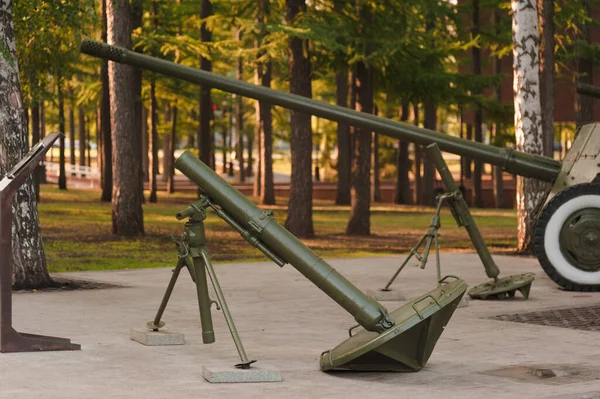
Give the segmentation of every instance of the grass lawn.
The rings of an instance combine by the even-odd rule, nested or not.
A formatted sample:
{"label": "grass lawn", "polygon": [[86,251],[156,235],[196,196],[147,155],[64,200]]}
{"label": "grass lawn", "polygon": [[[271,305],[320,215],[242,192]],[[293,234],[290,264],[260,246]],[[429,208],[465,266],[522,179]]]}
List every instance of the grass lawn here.
{"label": "grass lawn", "polygon": [[[158,204],[144,204],[145,235],[139,238],[131,239],[118,238],[111,234],[111,204],[99,202],[100,193],[96,191],[76,190],[60,191],[51,186],[42,186],[39,208],[42,233],[50,272],[127,269],[174,266],[177,259],[176,249],[168,236],[183,234],[183,223],[176,220],[174,215],[196,199],[191,194],[159,195]],[[344,233],[349,214],[349,207],[335,206],[329,201],[316,201],[313,218],[317,237],[302,241],[324,258],[384,255],[407,252],[428,228],[433,212],[432,208],[391,205],[374,206],[371,213],[371,237],[347,237]],[[249,245],[234,231],[214,214],[210,213],[205,222],[209,247],[215,262],[267,260],[261,253]],[[495,252],[510,252],[516,245],[516,213],[512,210],[474,210],[473,214],[491,250]],[[443,213],[440,246],[443,251],[473,251],[465,229],[459,229],[446,208]],[[278,206],[273,207],[277,219],[281,224],[285,221],[287,199],[278,198]]]}

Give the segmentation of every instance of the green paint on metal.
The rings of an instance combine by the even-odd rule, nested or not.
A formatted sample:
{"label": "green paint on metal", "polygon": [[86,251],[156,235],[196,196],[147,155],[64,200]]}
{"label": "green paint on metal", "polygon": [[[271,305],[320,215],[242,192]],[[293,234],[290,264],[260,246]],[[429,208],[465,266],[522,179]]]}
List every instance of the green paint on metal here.
{"label": "green paint on metal", "polygon": [[285,228],[275,221],[271,212],[260,209],[237,190],[225,181],[190,152],[186,151],[175,161],[175,167],[199,186],[209,199],[212,208],[218,210],[217,214],[231,225],[249,242],[264,250],[283,263],[289,263],[355,317],[356,321],[367,330],[381,332],[393,326],[385,308],[367,296],[311,250]]}
{"label": "green paint on metal", "polygon": [[423,368],[427,362],[440,336],[459,303],[467,288],[467,284],[463,280],[458,279],[454,281],[443,285],[408,303],[390,314],[395,323],[394,327],[380,334],[362,330],[332,349],[322,353],[320,357],[320,365],[322,371],[345,370],[393,371],[417,371]]}
{"label": "green paint on metal", "polygon": [[475,286],[468,291],[468,295],[472,298],[477,299],[495,299],[514,298],[516,291],[520,291],[524,298],[528,300],[531,285],[535,278],[534,274],[528,273],[525,274],[515,275],[499,279],[495,281],[485,283]]}
{"label": "green paint on metal", "polygon": [[582,270],[588,272],[595,272],[600,270],[600,208],[585,208],[570,215],[564,223],[560,231],[559,237],[560,249],[563,254],[573,265]]}
{"label": "green paint on metal", "polygon": [[131,65],[183,80],[233,93],[249,98],[266,101],[272,104],[361,128],[422,145],[437,143],[441,150],[457,154],[496,165],[509,172],[550,182],[554,181],[560,170],[561,164],[551,158],[519,152],[506,148],[501,148],[467,140],[397,121],[390,120],[292,94],[275,90],[173,63],[168,61],[130,51],[126,49],[87,39],[83,39],[80,52],[100,58]]}

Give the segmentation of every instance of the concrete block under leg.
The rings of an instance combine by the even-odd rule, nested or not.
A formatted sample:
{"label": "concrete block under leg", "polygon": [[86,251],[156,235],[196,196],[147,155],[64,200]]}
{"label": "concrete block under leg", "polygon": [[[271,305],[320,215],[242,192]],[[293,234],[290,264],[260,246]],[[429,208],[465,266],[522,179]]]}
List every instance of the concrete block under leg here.
{"label": "concrete block under leg", "polygon": [[280,371],[266,365],[253,365],[248,369],[239,369],[232,365],[211,365],[202,367],[202,375],[209,383],[241,383],[264,382],[279,382],[283,380],[282,376]]}
{"label": "concrete block under leg", "polygon": [[406,301],[406,296],[402,292],[396,289],[392,289],[389,291],[383,291],[380,289],[371,290],[373,289],[366,289],[366,295],[373,299],[377,301]]}
{"label": "concrete block under leg", "polygon": [[185,342],[184,334],[175,332],[163,331],[153,331],[142,328],[131,328],[130,335],[131,340],[135,341],[147,346],[155,346],[178,345],[183,345]]}

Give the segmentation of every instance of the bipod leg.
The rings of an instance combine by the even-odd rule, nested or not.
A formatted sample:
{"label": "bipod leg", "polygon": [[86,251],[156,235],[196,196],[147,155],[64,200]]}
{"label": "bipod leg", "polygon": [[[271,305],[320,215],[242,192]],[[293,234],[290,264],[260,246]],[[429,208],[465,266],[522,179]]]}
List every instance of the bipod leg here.
{"label": "bipod leg", "polygon": [[[426,234],[421,237],[421,238],[417,244],[413,247],[412,247],[408,257],[405,260],[397,270],[392,277],[388,282],[385,287],[380,290],[383,291],[390,291],[391,289],[389,288],[391,285],[395,280],[399,274],[412,258],[414,256],[418,254],[418,249],[426,238],[427,238],[427,234]],[[419,256],[416,258],[420,258]]]}
{"label": "bipod leg", "polygon": [[236,347],[241,360],[241,363],[234,365],[238,368],[246,369],[257,360],[249,360],[246,353],[233,320],[214,270],[208,253],[206,249],[202,248],[200,251],[202,257],[214,289],[227,324],[232,336],[232,338]]}
{"label": "bipod leg", "polygon": [[183,258],[180,257],[178,262],[175,268],[172,273],[172,275],[154,320],[147,323],[147,327],[153,331],[157,331],[165,325],[165,324],[161,319],[165,310],[175,285],[180,273],[181,269],[183,268],[184,264]]}

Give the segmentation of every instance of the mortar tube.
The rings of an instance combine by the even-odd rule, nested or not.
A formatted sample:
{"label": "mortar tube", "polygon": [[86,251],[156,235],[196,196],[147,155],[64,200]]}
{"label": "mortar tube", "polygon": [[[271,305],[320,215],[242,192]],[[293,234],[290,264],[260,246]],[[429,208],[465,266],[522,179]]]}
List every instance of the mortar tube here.
{"label": "mortar tube", "polygon": [[296,237],[273,219],[268,212],[262,210],[219,176],[190,152],[186,151],[175,161],[175,167],[196,184],[215,202],[246,229],[252,231],[253,235],[284,260],[295,268],[353,316],[357,322],[367,330],[371,331],[380,332],[393,326],[393,322],[389,317],[386,309],[366,295],[307,247]]}

